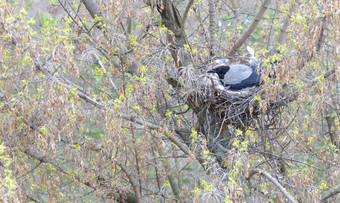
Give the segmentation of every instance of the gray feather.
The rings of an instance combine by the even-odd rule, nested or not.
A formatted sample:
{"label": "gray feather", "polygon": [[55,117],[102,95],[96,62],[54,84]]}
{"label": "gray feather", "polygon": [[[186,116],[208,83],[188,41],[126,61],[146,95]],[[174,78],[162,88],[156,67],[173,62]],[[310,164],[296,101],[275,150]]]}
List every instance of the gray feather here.
{"label": "gray feather", "polygon": [[242,64],[236,64],[232,65],[229,65],[230,69],[224,76],[223,84],[237,84],[246,79],[251,75],[253,71],[252,68],[246,65]]}

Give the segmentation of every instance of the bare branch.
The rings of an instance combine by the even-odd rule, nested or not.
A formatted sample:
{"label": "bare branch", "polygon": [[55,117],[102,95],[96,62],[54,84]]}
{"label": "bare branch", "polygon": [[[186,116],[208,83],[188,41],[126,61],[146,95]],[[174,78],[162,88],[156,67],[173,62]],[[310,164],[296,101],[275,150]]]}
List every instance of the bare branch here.
{"label": "bare branch", "polygon": [[102,14],[98,6],[97,6],[96,2],[95,2],[92,0],[81,0],[84,4],[86,8],[89,12],[93,19],[95,19],[96,16],[102,16]]}
{"label": "bare branch", "polygon": [[254,20],[250,26],[237,42],[234,45],[227,55],[229,56],[233,56],[236,52],[244,43],[249,37],[251,34],[255,29],[257,25],[261,19],[267,9],[270,2],[270,0],[265,0],[261,7],[260,11],[259,11]]}
{"label": "bare branch", "polygon": [[41,160],[38,164],[29,171],[22,175],[17,178],[18,179],[22,178],[23,177],[32,172],[42,164]]}
{"label": "bare branch", "polygon": [[[44,73],[47,77],[53,81],[58,83],[59,84],[63,84],[66,88],[70,89],[69,85],[65,84],[60,81],[50,73],[46,70],[40,62],[34,59],[35,65],[38,69],[39,70]],[[87,101],[93,105],[99,107],[99,108],[103,108],[104,106],[98,102],[92,99],[78,89],[77,93],[79,96],[80,97]]]}
{"label": "bare branch", "polygon": [[40,201],[26,194],[25,193],[26,198],[33,202],[41,203],[40,202]]}
{"label": "bare branch", "polygon": [[[188,15],[190,9],[192,5],[194,0],[190,0],[187,5],[185,10],[183,14],[183,18],[182,22],[183,20],[183,26],[184,24],[185,26],[186,19]],[[183,27],[184,30],[184,26]]]}
{"label": "bare branch", "polygon": [[[127,115],[122,113],[120,116],[122,118],[129,121],[145,126],[151,129],[162,131],[164,130],[164,127],[159,125],[154,124],[150,122],[144,121],[140,119],[138,119],[134,116],[130,115]],[[36,60],[34,60],[35,62],[35,66],[42,72],[50,79],[55,82],[59,84],[61,84],[65,87],[69,89],[71,88],[70,86],[62,82],[51,74],[50,74],[48,70],[46,70],[40,62]],[[89,96],[82,92],[78,89],[77,93],[79,97],[90,103],[96,107],[103,109],[106,108],[104,105],[90,98]],[[190,156],[191,155],[190,151],[187,146],[186,146],[177,138],[173,135],[169,135],[171,136],[168,136],[169,140],[175,144],[186,154]],[[169,131],[174,131],[178,133],[182,131],[182,129],[173,129]]]}
{"label": "bare branch", "polygon": [[169,33],[167,36],[168,39],[173,45],[172,49],[168,50],[171,52],[172,57],[174,60],[177,67],[186,66],[190,65],[191,62],[189,53],[188,53],[183,49],[185,44],[189,44],[188,43],[184,29],[184,24],[182,19],[178,10],[170,1],[162,0],[157,5],[157,9],[160,14],[162,19],[162,23],[170,30],[174,33],[174,37]]}
{"label": "bare branch", "polygon": [[298,201],[286,191],[286,189],[274,178],[268,173],[263,170],[256,168],[251,170],[250,171],[248,177],[246,177],[246,180],[250,180],[252,176],[258,173],[267,177],[274,185],[278,187],[281,192],[288,198],[290,202],[297,203],[298,203]]}
{"label": "bare branch", "polygon": [[340,193],[340,185],[337,185],[335,188],[328,191],[327,192],[324,196],[323,194],[321,201],[319,202],[322,203],[326,202],[326,200]]}
{"label": "bare branch", "polygon": [[180,199],[180,190],[176,181],[175,182],[175,178],[173,174],[174,173],[169,172],[172,174],[168,175],[168,179],[173,192],[177,200],[180,200],[178,201],[182,202]]}
{"label": "bare branch", "polygon": [[215,11],[216,13],[215,8],[214,0],[209,0],[209,26],[210,44],[210,56],[214,56],[215,54]]}
{"label": "bare branch", "polygon": [[118,160],[115,159],[115,161],[117,164],[124,172],[128,178],[131,184],[131,186],[132,186],[136,196],[136,201],[137,203],[141,203],[142,201],[140,192],[138,188],[138,183],[133,179],[132,175],[123,163]]}
{"label": "bare branch", "polygon": [[[27,149],[23,150],[21,150],[22,152],[31,157],[35,159],[40,161],[41,163],[45,163],[49,164],[55,168],[55,169],[64,174],[68,176],[71,174],[67,171],[66,171],[52,161],[48,160],[45,156],[41,156],[36,153],[31,151]],[[126,202],[131,203],[136,202],[136,197],[135,197],[128,193],[121,194],[114,192],[109,194],[113,195],[116,198],[118,202]],[[85,185],[95,190],[97,190],[97,188],[90,183],[81,179],[80,177],[76,176],[72,173],[72,175],[76,180]],[[121,166],[122,170],[124,169]]]}

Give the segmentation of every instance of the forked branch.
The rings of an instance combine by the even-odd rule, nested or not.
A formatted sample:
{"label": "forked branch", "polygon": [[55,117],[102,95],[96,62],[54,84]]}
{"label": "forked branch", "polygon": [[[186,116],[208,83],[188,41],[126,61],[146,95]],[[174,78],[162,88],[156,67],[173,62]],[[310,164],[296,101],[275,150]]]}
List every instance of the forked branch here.
{"label": "forked branch", "polygon": [[268,173],[263,170],[257,168],[250,170],[248,177],[247,176],[246,180],[250,180],[254,174],[255,175],[256,173],[260,173],[258,174],[263,175],[269,179],[287,198],[290,202],[294,203],[298,203],[298,201],[286,191],[286,189],[274,178]]}
{"label": "forked branch", "polygon": [[139,188],[138,183],[133,179],[132,175],[129,170],[123,163],[116,159],[115,161],[117,164],[124,172],[128,178],[134,191],[136,197],[136,201],[137,203],[141,203],[142,201],[140,192],[138,188]]}

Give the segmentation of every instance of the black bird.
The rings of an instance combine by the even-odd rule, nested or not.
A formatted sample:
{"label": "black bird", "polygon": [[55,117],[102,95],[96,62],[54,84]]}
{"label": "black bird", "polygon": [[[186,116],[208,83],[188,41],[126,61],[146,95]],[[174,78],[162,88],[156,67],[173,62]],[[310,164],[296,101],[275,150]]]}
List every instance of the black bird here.
{"label": "black bird", "polygon": [[260,84],[261,78],[261,68],[263,67],[254,66],[256,65],[240,64],[232,64],[234,65],[224,66],[226,65],[216,67],[216,68],[208,70],[207,73],[215,73],[219,76],[220,81],[226,89],[237,91],[237,90],[241,90],[255,87],[255,86]]}

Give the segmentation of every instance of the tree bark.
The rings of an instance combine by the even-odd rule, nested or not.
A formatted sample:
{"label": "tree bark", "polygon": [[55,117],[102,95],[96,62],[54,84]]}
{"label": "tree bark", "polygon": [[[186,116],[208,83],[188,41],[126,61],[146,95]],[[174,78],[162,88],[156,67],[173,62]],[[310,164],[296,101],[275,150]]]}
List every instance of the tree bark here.
{"label": "tree bark", "polygon": [[170,51],[173,58],[177,67],[185,66],[189,66],[191,64],[190,55],[186,50],[185,52],[184,45],[188,43],[186,37],[185,31],[184,30],[184,26],[182,18],[179,12],[175,6],[169,1],[165,0],[161,0],[163,1],[158,2],[156,6],[157,6],[157,9],[161,16],[162,20],[162,24],[166,26],[174,35],[172,36],[169,32],[167,36],[168,41],[172,43],[172,45]]}
{"label": "tree bark", "polygon": [[96,2],[95,2],[92,0],[81,0],[84,4],[86,8],[89,12],[93,19],[94,19],[97,14],[98,17],[102,16],[102,14],[98,6],[97,6]]}
{"label": "tree bark", "polygon": [[209,0],[209,26],[210,44],[210,55],[212,58],[215,54],[215,22],[215,5],[214,0]]}
{"label": "tree bark", "polygon": [[[210,112],[208,108],[204,107],[203,108],[199,98],[195,95],[189,95],[187,100],[190,107],[195,113],[197,115],[198,123],[198,131],[206,136],[208,143],[209,150],[214,153],[220,166],[224,168],[224,163],[226,155],[218,146],[219,143],[223,148],[228,148],[229,139],[230,135],[229,131],[220,119],[212,112]],[[173,42],[173,47],[170,51],[179,71],[181,66],[189,66],[191,62],[189,53],[184,50],[184,46],[187,42],[186,35],[184,31],[184,24],[182,19],[178,11],[173,4],[168,1],[164,0],[157,4],[157,8],[162,18],[162,22],[168,29],[174,33],[173,36],[168,33],[168,40]],[[183,140],[190,140],[190,133],[188,134],[181,134],[185,137],[182,137]],[[205,161],[202,157],[198,156],[196,157],[201,164],[205,163]],[[188,13],[188,9],[192,2],[190,1],[186,9],[184,17]],[[182,86],[175,81],[177,87]],[[205,168],[208,167],[205,165],[201,165]]]}

